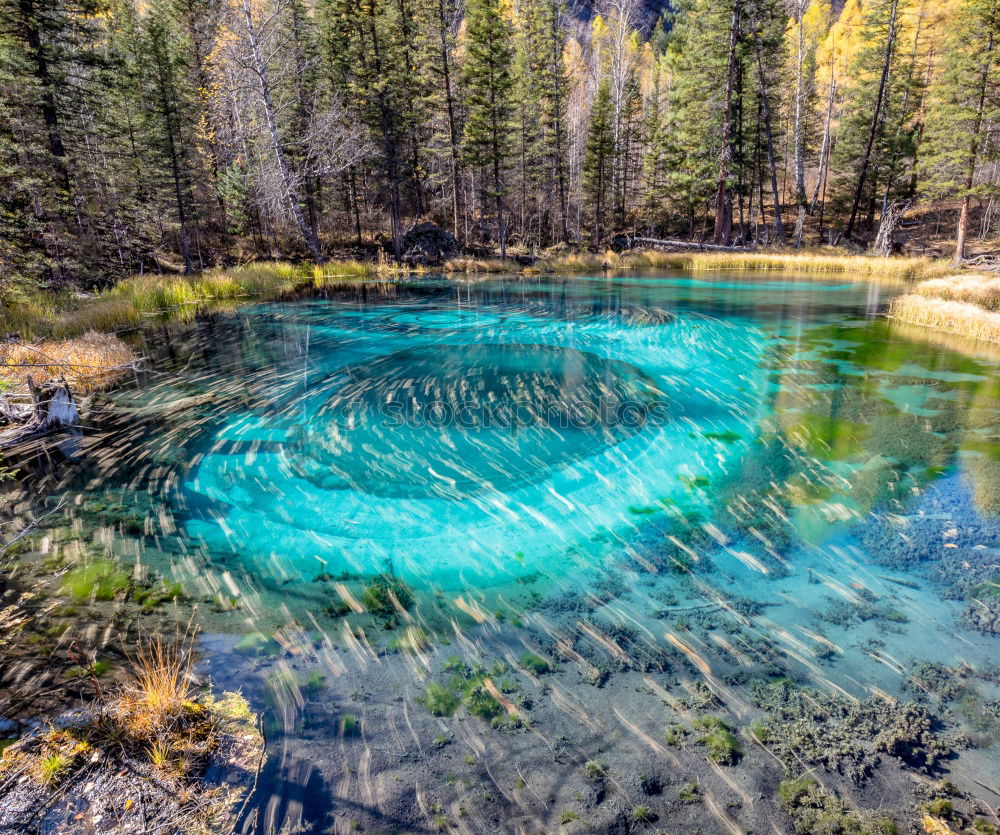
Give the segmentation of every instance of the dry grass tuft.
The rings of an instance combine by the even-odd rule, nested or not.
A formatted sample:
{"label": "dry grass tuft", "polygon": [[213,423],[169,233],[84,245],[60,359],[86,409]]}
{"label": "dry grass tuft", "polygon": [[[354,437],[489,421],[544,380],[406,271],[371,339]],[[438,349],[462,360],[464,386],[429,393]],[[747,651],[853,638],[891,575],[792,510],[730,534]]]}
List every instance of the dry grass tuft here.
{"label": "dry grass tuft", "polygon": [[930,328],[947,333],[957,334],[972,340],[1000,342],[1000,314],[972,304],[923,295],[919,292],[899,297],[891,302],[888,317],[901,322]]}
{"label": "dry grass tuft", "polygon": [[453,258],[444,265],[444,273],[582,274],[605,271],[621,271],[641,269],[668,269],[695,272],[721,271],[744,272],[787,272],[791,274],[830,275],[863,281],[876,280],[907,282],[946,275],[950,269],[946,263],[926,258],[886,258],[846,255],[837,250],[821,250],[802,252],[676,252],[654,250],[634,250],[619,254],[609,250],[602,253],[578,252],[560,252],[544,255],[526,267],[511,259]]}
{"label": "dry grass tuft", "polygon": [[517,261],[509,259],[505,260],[498,258],[489,259],[469,257],[460,257],[447,260],[442,268],[444,273],[516,273],[520,271],[521,267]]}
{"label": "dry grass tuft", "polygon": [[977,274],[960,274],[942,278],[934,279],[923,282],[914,289],[922,296],[975,305],[990,311],[1000,311],[1000,277]]}
{"label": "dry grass tuft", "polygon": [[63,376],[75,391],[90,391],[109,385],[134,368],[137,358],[133,350],[119,338],[110,334],[91,331],[77,338],[33,343],[8,342],[0,345],[0,381],[14,387],[25,385],[29,374],[39,381]]}
{"label": "dry grass tuft", "polygon": [[132,661],[134,678],[108,706],[107,717],[131,738],[144,742],[148,746],[165,744],[171,734],[182,731],[194,721],[198,721],[205,710],[194,700],[192,665],[193,661],[194,633],[190,630],[166,643],[159,635],[141,642]]}

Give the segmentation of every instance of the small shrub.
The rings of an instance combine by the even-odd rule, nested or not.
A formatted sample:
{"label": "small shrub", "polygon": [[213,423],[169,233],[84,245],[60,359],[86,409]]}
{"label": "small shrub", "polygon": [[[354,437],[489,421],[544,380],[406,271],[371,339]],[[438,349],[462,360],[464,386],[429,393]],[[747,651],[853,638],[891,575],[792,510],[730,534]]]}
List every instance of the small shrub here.
{"label": "small shrub", "polygon": [[43,784],[48,785],[58,782],[65,774],[68,770],[71,764],[71,759],[67,755],[60,753],[56,753],[45,757],[39,763],[38,770],[38,778]]}
{"label": "small shrub", "polygon": [[584,770],[589,779],[594,780],[602,780],[606,778],[607,774],[606,766],[603,762],[595,760],[590,760],[585,763]]}

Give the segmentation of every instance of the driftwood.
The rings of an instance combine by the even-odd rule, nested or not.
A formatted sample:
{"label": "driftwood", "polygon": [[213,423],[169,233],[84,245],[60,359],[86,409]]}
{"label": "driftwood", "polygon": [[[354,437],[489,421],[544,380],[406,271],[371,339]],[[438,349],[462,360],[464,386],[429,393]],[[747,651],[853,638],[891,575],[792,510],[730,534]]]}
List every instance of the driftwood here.
{"label": "driftwood", "polygon": [[749,248],[738,246],[726,246],[687,241],[658,239],[641,237],[631,238],[632,245],[641,244],[658,248],[732,252],[746,252]]}
{"label": "driftwood", "polygon": [[29,374],[27,382],[31,400],[30,405],[21,405],[9,402],[0,407],[0,414],[15,426],[0,433],[0,449],[15,445],[34,436],[47,432],[55,428],[77,425],[80,417],[77,404],[69,385],[64,378],[37,384]]}

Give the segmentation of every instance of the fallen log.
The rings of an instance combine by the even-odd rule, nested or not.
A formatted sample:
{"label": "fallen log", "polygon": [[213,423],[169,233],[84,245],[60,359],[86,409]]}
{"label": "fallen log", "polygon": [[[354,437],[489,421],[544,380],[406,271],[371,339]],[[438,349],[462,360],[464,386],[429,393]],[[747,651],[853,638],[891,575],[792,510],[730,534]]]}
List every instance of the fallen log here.
{"label": "fallen log", "polygon": [[0,449],[13,446],[34,436],[45,433],[55,428],[77,425],[80,419],[78,406],[65,377],[37,384],[30,374],[27,379],[31,402],[31,406],[6,405],[2,411],[7,420],[16,419],[13,428],[0,432]]}
{"label": "fallen log", "polygon": [[749,251],[747,247],[735,246],[726,246],[687,241],[648,238],[642,237],[636,237],[632,239],[633,246],[636,244],[643,244],[648,246],[679,249],[689,249],[707,251],[742,252]]}

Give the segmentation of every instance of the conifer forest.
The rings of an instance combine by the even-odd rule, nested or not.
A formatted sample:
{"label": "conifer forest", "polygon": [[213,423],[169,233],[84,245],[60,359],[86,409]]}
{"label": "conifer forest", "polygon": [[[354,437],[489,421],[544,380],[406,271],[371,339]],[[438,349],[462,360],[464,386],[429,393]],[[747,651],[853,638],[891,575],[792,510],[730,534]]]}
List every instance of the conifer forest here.
{"label": "conifer forest", "polygon": [[1000,0],[613,0],[279,0],[1,0],[0,45],[0,277],[6,282],[76,282],[99,287],[127,274],[197,270],[267,256],[307,257],[317,263],[348,249],[399,258],[401,234],[417,220],[433,220],[467,246],[503,255],[561,244],[602,245],[616,233],[740,246],[866,245],[904,212],[930,211],[949,255],[994,232],[1000,144]]}

